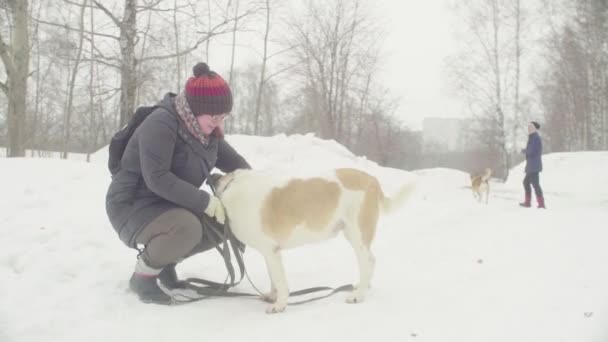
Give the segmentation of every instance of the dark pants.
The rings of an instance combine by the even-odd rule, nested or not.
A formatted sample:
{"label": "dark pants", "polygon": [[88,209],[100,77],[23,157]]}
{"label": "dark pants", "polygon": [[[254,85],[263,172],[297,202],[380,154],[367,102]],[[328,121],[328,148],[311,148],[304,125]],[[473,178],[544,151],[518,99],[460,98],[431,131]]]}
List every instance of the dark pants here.
{"label": "dark pants", "polygon": [[543,197],[543,193],[539,182],[539,175],[538,171],[533,173],[526,173],[523,183],[525,191],[526,199],[532,198],[531,197],[531,191],[532,191],[531,187],[533,187],[537,198],[541,198]]}
{"label": "dark pants", "polygon": [[151,222],[140,232],[136,238],[136,243],[146,245],[142,257],[148,266],[159,269],[169,264],[178,262],[197,253],[203,252],[213,248],[220,242],[221,236],[217,234],[211,229],[209,220],[205,218],[200,219],[187,210],[175,208],[167,211],[159,216]]}

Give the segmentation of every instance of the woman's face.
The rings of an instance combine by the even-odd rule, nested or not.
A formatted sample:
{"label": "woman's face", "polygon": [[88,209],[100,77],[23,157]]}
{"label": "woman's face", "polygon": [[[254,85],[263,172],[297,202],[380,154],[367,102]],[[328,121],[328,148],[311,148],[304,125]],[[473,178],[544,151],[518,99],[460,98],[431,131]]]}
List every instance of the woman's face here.
{"label": "woman's face", "polygon": [[202,132],[205,136],[209,136],[213,131],[217,127],[221,127],[227,114],[217,114],[213,115],[209,114],[203,114],[196,117],[200,128]]}

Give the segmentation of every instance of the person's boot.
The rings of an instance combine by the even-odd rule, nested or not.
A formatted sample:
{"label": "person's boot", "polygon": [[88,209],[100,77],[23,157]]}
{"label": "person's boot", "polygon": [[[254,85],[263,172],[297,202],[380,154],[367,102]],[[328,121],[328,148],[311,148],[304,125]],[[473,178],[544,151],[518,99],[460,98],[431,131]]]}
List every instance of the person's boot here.
{"label": "person's boot", "polygon": [[164,292],[157,283],[158,275],[161,271],[160,269],[154,269],[150,267],[140,258],[132,275],[129,281],[129,286],[132,291],[136,293],[141,301],[147,303],[153,303],[157,304],[168,305],[172,303],[171,297]]}
{"label": "person's boot", "polygon": [[176,269],[175,271],[176,264],[169,264],[164,267],[160,273],[159,272],[158,278],[162,285],[169,289],[184,289],[187,287],[185,281],[180,281],[177,276]]}
{"label": "person's boot", "polygon": [[526,194],[525,197],[525,201],[518,204],[520,205],[520,206],[528,208],[531,207],[531,194]]}
{"label": "person's boot", "polygon": [[542,208],[544,209],[546,208],[545,205],[544,197],[542,196],[537,196],[537,198],[538,208]]}

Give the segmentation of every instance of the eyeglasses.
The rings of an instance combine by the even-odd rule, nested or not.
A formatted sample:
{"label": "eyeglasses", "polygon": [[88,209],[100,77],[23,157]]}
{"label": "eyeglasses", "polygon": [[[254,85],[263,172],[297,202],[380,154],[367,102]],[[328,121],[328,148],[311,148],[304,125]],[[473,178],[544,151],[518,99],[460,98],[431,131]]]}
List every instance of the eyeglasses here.
{"label": "eyeglasses", "polygon": [[225,114],[210,115],[212,121],[217,123],[222,121],[230,114],[228,113],[223,113]]}

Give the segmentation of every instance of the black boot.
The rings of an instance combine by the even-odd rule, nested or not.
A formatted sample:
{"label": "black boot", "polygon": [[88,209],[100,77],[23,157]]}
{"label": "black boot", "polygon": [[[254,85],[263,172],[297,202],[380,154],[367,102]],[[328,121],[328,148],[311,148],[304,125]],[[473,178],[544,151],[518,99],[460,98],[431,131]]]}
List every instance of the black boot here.
{"label": "black boot", "polygon": [[143,275],[134,272],[129,282],[130,289],[138,295],[140,300],[146,303],[153,303],[157,304],[168,305],[172,303],[171,297],[162,291],[162,289],[158,286],[157,281],[157,276]]}
{"label": "black boot", "polygon": [[175,271],[176,264],[167,264],[163,269],[158,276],[158,278],[164,287],[165,286],[168,290],[175,289],[186,289],[186,281],[180,281],[177,276],[176,269]]}

